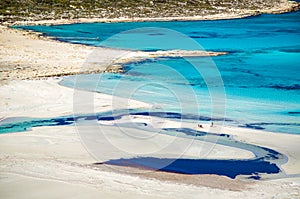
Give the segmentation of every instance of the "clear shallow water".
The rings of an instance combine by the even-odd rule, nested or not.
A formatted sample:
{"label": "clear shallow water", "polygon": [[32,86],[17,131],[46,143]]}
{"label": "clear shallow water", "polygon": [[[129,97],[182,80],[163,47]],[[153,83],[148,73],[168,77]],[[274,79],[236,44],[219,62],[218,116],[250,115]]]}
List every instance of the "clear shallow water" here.
{"label": "clear shallow water", "polygon": [[[149,32],[137,31],[119,35],[105,41],[108,38],[122,31],[145,27],[157,27],[166,28],[178,31],[194,39],[206,50],[221,51],[227,51],[231,54],[212,58],[219,70],[225,86],[226,96],[226,118],[231,119],[230,125],[234,125],[279,132],[299,134],[300,99],[300,12],[279,15],[264,15],[243,19],[211,21],[181,22],[149,22],[127,23],[101,23],[46,26],[30,26],[21,28],[43,32],[46,36],[51,36],[61,41],[91,45],[146,50],[169,49],[194,49],[194,45],[185,45],[181,43],[171,42],[173,38],[161,31]],[[87,80],[76,85],[78,88],[91,89],[90,85],[101,78],[96,91],[122,96],[127,96],[126,89],[115,89],[120,83],[128,88],[133,87],[138,83],[149,84],[132,94],[133,98],[155,104],[160,104],[165,110],[179,112],[179,105],[185,104],[185,112],[195,111],[187,90],[192,89],[199,103],[198,110],[201,115],[210,117],[212,111],[211,97],[205,81],[185,59],[180,58],[176,59],[163,58],[161,59],[149,60],[139,63],[132,63],[125,66],[127,73],[119,74],[87,75]],[[74,87],[75,77],[66,77],[61,84]],[[203,66],[207,62],[206,58],[189,58]],[[170,69],[172,69],[185,78],[180,78],[176,75],[170,75]],[[155,85],[149,86],[153,82],[163,83],[159,86]],[[207,72],[213,77],[217,74]],[[215,85],[216,91],[219,85]],[[178,95],[182,97],[178,100]]]}

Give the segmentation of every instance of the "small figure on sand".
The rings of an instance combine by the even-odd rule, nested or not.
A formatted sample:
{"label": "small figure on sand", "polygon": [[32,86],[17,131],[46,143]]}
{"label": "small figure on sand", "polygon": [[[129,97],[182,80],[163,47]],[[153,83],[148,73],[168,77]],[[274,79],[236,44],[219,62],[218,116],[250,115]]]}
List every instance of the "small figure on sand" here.
{"label": "small figure on sand", "polygon": [[211,121],[211,126],[209,127],[213,127],[214,125],[213,121],[212,123]]}
{"label": "small figure on sand", "polygon": [[198,128],[202,128],[204,127],[200,124],[198,124]]}

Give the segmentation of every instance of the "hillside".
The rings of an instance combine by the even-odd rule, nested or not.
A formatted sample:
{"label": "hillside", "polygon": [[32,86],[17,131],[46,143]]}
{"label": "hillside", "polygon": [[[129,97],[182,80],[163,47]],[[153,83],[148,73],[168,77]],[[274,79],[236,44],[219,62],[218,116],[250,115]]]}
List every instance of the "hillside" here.
{"label": "hillside", "polygon": [[283,12],[298,9],[299,5],[300,4],[288,2],[287,0],[94,0],[87,0],[83,1],[79,0],[1,0],[0,9],[0,23],[12,23],[16,21],[33,21],[42,20],[65,19],[90,18],[138,18],[177,17],[188,17],[232,13],[253,13],[276,12]]}

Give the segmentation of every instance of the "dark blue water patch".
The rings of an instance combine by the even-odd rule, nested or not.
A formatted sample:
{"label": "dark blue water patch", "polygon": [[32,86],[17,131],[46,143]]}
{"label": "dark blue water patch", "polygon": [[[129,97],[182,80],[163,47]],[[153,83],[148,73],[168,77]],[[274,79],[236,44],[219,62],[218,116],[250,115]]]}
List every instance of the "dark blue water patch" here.
{"label": "dark blue water patch", "polygon": [[160,33],[151,33],[147,35],[154,36],[161,36],[166,34]]}
{"label": "dark blue water patch", "polygon": [[[122,65],[124,70],[129,73],[132,72],[129,70],[134,68],[134,67],[139,65],[142,64],[157,62],[159,60],[163,60],[166,58],[162,57],[158,57],[160,58],[149,58],[137,61],[128,62],[128,63]],[[147,50],[147,52],[156,52],[156,50]],[[167,59],[177,59],[172,57],[170,58]]]}
{"label": "dark blue water patch", "polygon": [[[122,117],[130,115],[135,116],[152,116],[162,118],[183,120],[212,121],[233,121],[229,119],[207,117],[203,116],[199,116],[191,114],[183,114],[172,112],[153,112],[141,111],[141,112],[134,110],[128,109],[130,110],[121,110],[112,112],[108,112],[93,114],[89,115],[65,116],[54,118],[47,119],[23,118],[13,118],[10,122],[9,118],[5,120],[0,122],[0,133],[4,133],[21,132],[26,131],[34,127],[48,126],[71,125],[80,120],[90,121],[94,120],[103,121],[107,121],[120,120]],[[192,128],[188,134],[194,134],[197,132],[192,132]],[[182,130],[186,132],[187,134],[187,130]]]}
{"label": "dark blue water patch", "polygon": [[131,113],[131,115],[149,116],[153,116],[163,118],[169,118],[178,119],[182,119],[182,115],[180,113],[168,112],[139,112],[135,113]]}
{"label": "dark blue water patch", "polygon": [[[104,117],[99,117],[99,120],[109,120],[120,119],[124,116],[128,115],[145,116],[153,116],[162,118],[177,119],[184,119],[182,118],[189,119],[187,118],[192,119],[196,117],[192,116],[182,116],[182,114],[173,112],[131,112],[129,113],[125,113],[115,114],[114,116]],[[210,118],[209,122],[211,120]]]}
{"label": "dark blue water patch", "polygon": [[193,31],[187,34],[192,38],[213,38],[222,37],[226,37],[224,36],[214,32],[203,32],[201,31],[197,32]]}
{"label": "dark blue water patch", "polygon": [[186,174],[212,174],[226,176],[233,179],[240,175],[250,175],[252,178],[257,179],[258,173],[275,174],[280,172],[280,170],[276,164],[268,162],[263,159],[239,160],[219,160],[211,159],[213,160],[203,159],[176,159],[145,157],[136,157],[138,158],[125,159],[121,158],[121,159],[110,160],[103,163],[105,164],[121,166],[127,166],[139,168],[147,168],[152,170],[156,170],[175,173]]}
{"label": "dark blue water patch", "polygon": [[253,175],[249,177],[247,178],[249,179],[260,180],[262,178],[260,176],[256,174],[257,175]]}
{"label": "dark blue water patch", "polygon": [[[23,118],[22,118],[18,121],[12,122],[8,122],[8,123],[4,121],[0,122],[0,134],[3,133],[21,132],[29,130],[32,128],[36,127],[49,126],[54,126],[71,125],[80,120],[90,121],[95,120],[113,120],[112,118],[116,119],[120,119],[122,117],[121,116],[117,118],[115,117],[107,116],[109,117],[102,117],[99,115],[91,114],[93,115],[88,115],[68,116],[64,116],[55,118],[47,119],[43,119],[27,118],[27,120]],[[13,119],[17,121],[17,118]]]}
{"label": "dark blue water patch", "polygon": [[[64,26],[55,26],[57,27],[53,27],[56,29],[65,31],[66,30],[62,27]],[[17,27],[17,26],[16,25],[16,27]],[[26,28],[25,27],[25,29],[26,29]]]}
{"label": "dark blue water patch", "polygon": [[97,37],[93,38],[85,37],[64,37],[63,40],[65,41],[80,40],[85,40],[86,41],[91,40],[95,40],[96,41],[100,39]]}
{"label": "dark blue water patch", "polygon": [[77,30],[77,32],[87,34],[94,34],[91,32],[85,31]]}
{"label": "dark blue water patch", "polygon": [[98,120],[101,121],[110,121],[117,120],[122,118],[122,116],[102,116],[104,117],[99,117]]}
{"label": "dark blue water patch", "polygon": [[83,115],[81,116],[75,116],[77,117],[71,116],[67,116],[54,118],[48,119],[40,119],[28,118],[26,121],[23,117],[19,122],[8,123],[4,122],[0,122],[0,134],[2,133],[6,133],[21,132],[29,130],[32,128],[37,127],[50,126],[54,126],[71,125],[75,123],[75,121],[82,120],[88,121],[93,120],[98,120],[100,116],[92,115]]}
{"label": "dark blue water patch", "polygon": [[136,115],[149,116],[153,116],[162,118],[175,119],[196,120],[199,121],[225,121],[232,122],[233,120],[226,118],[215,118],[203,116],[201,116],[190,114],[184,114],[173,112],[136,112],[134,113],[130,113],[130,115]]}
{"label": "dark blue water patch", "polygon": [[209,134],[210,133],[194,130],[195,129],[185,128],[163,128],[163,130],[167,131],[178,132],[186,134],[184,135],[193,136],[204,136]]}
{"label": "dark blue water patch", "polygon": [[205,38],[207,37],[201,36],[189,36],[192,38]]}
{"label": "dark blue water patch", "polygon": [[70,125],[74,123],[74,118],[70,117],[71,118],[60,118],[48,119],[44,119],[36,120],[38,119],[33,119],[26,121],[11,123],[0,125],[0,134],[3,133],[21,132],[29,130],[34,127],[51,126],[52,126]]}
{"label": "dark blue water patch", "polygon": [[266,128],[257,125],[249,124],[246,124],[242,125],[237,126],[239,127],[247,128],[259,130],[263,130]]}
{"label": "dark blue water patch", "polygon": [[271,88],[283,90],[300,90],[300,84],[294,84],[292,85],[287,85],[289,86],[281,85],[272,85],[266,87]]}
{"label": "dark blue water patch", "polygon": [[148,126],[148,124],[146,123],[137,123],[138,126]]}
{"label": "dark blue water patch", "polygon": [[283,155],[284,157],[284,155],[272,149],[264,147],[259,147],[268,153],[263,157],[265,161],[269,160],[273,160],[284,159]]}
{"label": "dark blue water patch", "polygon": [[266,122],[263,122],[259,123],[252,123],[248,125],[267,125],[265,126],[270,125],[275,125],[290,126],[300,126],[300,123],[272,123]]}
{"label": "dark blue water patch", "polygon": [[154,48],[150,49],[146,49],[142,51],[149,52],[155,52],[159,50],[160,49]]}
{"label": "dark blue water patch", "polygon": [[287,49],[281,49],[278,51],[282,52],[293,53],[300,53],[300,49],[298,48],[291,48]]}
{"label": "dark blue water patch", "polygon": [[300,128],[300,123],[274,123],[263,122],[259,123],[252,123],[240,125],[238,126],[240,127],[255,129],[260,130],[266,129],[262,126],[299,126]]}
{"label": "dark blue water patch", "polygon": [[294,34],[292,33],[296,34],[299,34],[299,31],[295,29],[277,29],[279,30],[274,30],[274,32],[283,33],[290,34]]}
{"label": "dark blue water patch", "polygon": [[249,74],[256,76],[260,76],[260,74],[253,72],[251,70],[239,68],[232,68],[233,73],[234,72],[237,72]]}
{"label": "dark blue water patch", "polygon": [[291,111],[287,113],[290,115],[300,115],[300,111]]}
{"label": "dark blue water patch", "polygon": [[71,120],[73,117],[74,121],[78,121],[79,119],[90,120],[88,121],[94,120],[98,120],[99,118],[99,116],[95,115],[87,115],[83,116],[79,116],[71,117]]}
{"label": "dark blue water patch", "polygon": [[227,134],[219,134],[207,132],[196,130],[189,128],[164,128],[161,130],[172,132],[179,132],[184,134],[188,136],[198,137],[201,136],[214,136],[230,138],[231,136]]}

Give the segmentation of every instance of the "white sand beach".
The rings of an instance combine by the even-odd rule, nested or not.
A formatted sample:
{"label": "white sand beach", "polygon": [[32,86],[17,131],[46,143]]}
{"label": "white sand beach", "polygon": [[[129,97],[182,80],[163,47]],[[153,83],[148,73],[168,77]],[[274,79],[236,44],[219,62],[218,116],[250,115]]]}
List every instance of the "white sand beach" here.
{"label": "white sand beach", "polygon": [[[300,153],[299,148],[300,136],[225,126],[221,128],[221,133],[233,135],[236,140],[273,149],[288,156],[288,162],[281,167],[289,178],[270,179],[259,181],[247,181],[214,175],[195,175],[195,176],[165,173],[136,175],[118,170],[114,171],[104,166],[97,167],[94,163],[98,162],[88,152],[82,142],[75,125],[63,126],[37,127],[25,132],[4,134],[0,134],[0,198],[61,198],[65,197],[82,198],[206,198],[300,198]],[[84,46],[61,43],[21,31],[1,27],[0,44],[1,83],[0,90],[0,119],[20,117],[45,118],[73,115],[73,100],[74,90],[58,85],[60,78],[51,76],[61,76],[82,73],[81,68],[84,61],[95,48]],[[95,112],[103,112],[116,108],[146,108],[151,105],[139,101],[124,99],[99,93],[94,93]],[[102,127],[117,140],[118,147],[125,143],[128,150],[134,151],[141,149],[152,151],[154,146],[166,145],[172,136],[157,134],[152,142],[128,142],[126,136],[115,133],[114,127],[108,126]],[[192,144],[189,139],[176,137],[173,144],[177,147],[170,147],[160,157],[177,156],[180,148],[185,152],[182,157],[197,157],[198,153],[197,149],[203,147],[203,142],[195,140]],[[206,158],[232,159],[236,158],[245,159],[253,157],[252,153],[245,150],[219,145],[215,145]],[[98,72],[105,71],[107,67],[120,51],[109,49],[103,49],[103,54],[107,59],[97,68],[87,72]],[[133,153],[129,154],[117,149],[108,151],[103,144],[103,161],[111,158],[134,157]],[[195,124],[166,121],[167,125],[186,127],[197,129],[197,120]],[[212,131],[208,124],[204,124],[203,130]],[[136,116],[136,120],[144,121],[143,116]],[[117,103],[112,106],[111,101],[113,97]],[[163,56],[144,54],[142,56]],[[142,55],[135,54],[130,56],[139,57]],[[147,135],[146,131],[141,133]]]}
{"label": "white sand beach", "polygon": [[[190,176],[182,175],[171,177],[162,173],[157,177],[150,175],[137,176],[120,172],[114,172],[110,169],[104,169],[92,165],[96,160],[91,157],[81,142],[75,126],[38,127],[26,132],[5,134],[0,135],[1,181],[1,194],[6,198],[16,198],[30,191],[28,198],[36,198],[42,194],[50,198],[66,195],[75,195],[79,198],[83,197],[92,198],[96,195],[117,198],[122,197],[135,198],[139,196],[143,198],[161,197],[166,198],[188,198],[211,197],[216,198],[216,194],[222,198],[249,198],[259,195],[263,198],[297,198],[300,192],[299,177],[283,179],[251,182],[246,182],[213,175],[196,176],[189,180]],[[10,117],[49,117],[72,114],[72,89],[59,86],[56,80],[15,81],[1,87],[1,118]],[[289,159],[288,163],[282,167],[287,174],[296,174],[300,173],[299,166],[300,153],[297,146],[300,141],[299,136],[228,127],[224,127],[223,132],[233,135],[238,140],[271,148],[287,155]],[[216,145],[209,154],[207,158],[249,158],[253,156],[250,152],[234,148]],[[101,94],[97,94],[96,98],[101,107],[98,111],[108,110],[111,96]],[[197,157],[197,151],[202,143],[195,140],[182,157]],[[108,150],[104,149],[106,159],[126,157],[120,150]],[[185,138],[176,138],[176,148],[170,148],[168,154],[177,154],[178,148],[187,146]],[[153,143],[163,144],[171,139],[166,135],[158,135]],[[127,146],[133,150],[137,148],[147,148],[144,142],[140,142],[140,146],[129,142]],[[144,107],[148,105],[140,102],[133,102],[132,107]],[[120,143],[129,141],[122,135],[116,135]],[[109,131],[114,132],[113,128],[105,127]],[[159,180],[167,177],[168,180]],[[188,126],[192,124],[181,124]],[[207,124],[204,128],[209,128]]]}

